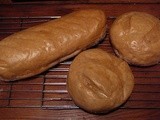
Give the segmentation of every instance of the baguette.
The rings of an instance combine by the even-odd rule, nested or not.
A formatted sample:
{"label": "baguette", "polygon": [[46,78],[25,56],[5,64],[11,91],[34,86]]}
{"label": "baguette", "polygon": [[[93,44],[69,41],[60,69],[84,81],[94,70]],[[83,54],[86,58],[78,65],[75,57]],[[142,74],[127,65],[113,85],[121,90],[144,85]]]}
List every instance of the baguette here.
{"label": "baguette", "polygon": [[0,42],[0,80],[9,81],[13,81],[22,79],[36,75],[41,73],[55,65],[67,59],[76,55],[82,51],[94,45],[100,41],[105,36],[106,30],[106,20],[105,13],[101,10],[87,9],[89,10],[79,10],[64,16],[62,18],[50,21],[27,29],[16,33],[12,35],[7,37]]}

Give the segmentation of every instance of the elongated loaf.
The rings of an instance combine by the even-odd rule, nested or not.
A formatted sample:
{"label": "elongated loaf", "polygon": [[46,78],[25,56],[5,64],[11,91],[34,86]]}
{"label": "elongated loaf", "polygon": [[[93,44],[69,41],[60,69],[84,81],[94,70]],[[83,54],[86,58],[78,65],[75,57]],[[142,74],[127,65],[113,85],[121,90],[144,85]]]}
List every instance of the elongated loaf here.
{"label": "elongated loaf", "polygon": [[82,10],[71,13],[62,17],[62,18],[50,21],[30,28],[19,32],[12,35],[0,41],[0,80],[11,81],[17,80],[36,75],[48,69],[54,65],[71,57],[79,53],[89,47],[95,44],[105,36],[106,26],[106,19],[105,15],[103,11],[99,10],[87,9],[89,10]]}

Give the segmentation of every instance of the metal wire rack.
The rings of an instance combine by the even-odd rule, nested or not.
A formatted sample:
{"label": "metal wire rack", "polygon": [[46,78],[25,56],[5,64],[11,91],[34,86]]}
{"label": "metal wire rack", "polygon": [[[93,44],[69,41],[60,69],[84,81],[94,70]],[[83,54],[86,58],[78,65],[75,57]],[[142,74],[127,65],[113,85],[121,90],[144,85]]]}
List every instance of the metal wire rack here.
{"label": "metal wire rack", "polygon": [[[69,68],[73,58],[68,60],[61,63],[57,65],[45,72],[33,77],[24,80],[12,82],[4,82],[0,81],[0,108],[31,108],[52,109],[58,110],[63,109],[79,109],[73,102],[68,93],[66,89],[66,80]],[[120,109],[160,109],[160,64],[148,67],[139,67],[131,66],[131,68],[135,77],[135,86],[131,96],[127,102],[120,107]],[[33,17],[0,17],[0,40],[4,38],[9,35],[32,26],[51,20],[56,19],[62,16],[35,16]],[[109,40],[109,34],[107,33],[105,40],[95,47],[99,47],[109,52],[113,52]],[[114,16],[108,16],[107,20],[109,27],[113,21],[116,17]]]}

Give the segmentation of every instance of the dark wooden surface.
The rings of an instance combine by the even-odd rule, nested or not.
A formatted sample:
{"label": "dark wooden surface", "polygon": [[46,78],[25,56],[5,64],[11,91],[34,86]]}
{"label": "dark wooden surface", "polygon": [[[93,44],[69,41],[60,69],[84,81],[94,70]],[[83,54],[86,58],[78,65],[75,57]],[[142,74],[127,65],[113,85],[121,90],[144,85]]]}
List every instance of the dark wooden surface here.
{"label": "dark wooden surface", "polygon": [[[100,119],[115,120],[119,119],[126,120],[158,120],[160,117],[160,64],[154,66],[148,67],[139,67],[131,66],[131,68],[135,77],[135,86],[131,96],[128,101],[116,110],[110,113],[102,115],[96,115],[90,114],[76,107],[69,96],[66,89],[66,79],[70,63],[73,59],[70,59],[55,66],[49,70],[39,75],[25,80],[14,82],[0,82],[0,119],[65,119],[69,120],[82,119]],[[151,1],[153,0],[110,0],[106,1],[102,0],[75,1],[68,1],[34,2],[35,3],[27,2],[16,2],[8,4],[0,4],[0,41],[4,38],[9,35],[34,25],[42,23],[49,20],[53,19],[53,16],[61,16],[76,10],[88,8],[96,8],[103,9],[106,13],[107,18],[108,29],[116,17],[126,12],[133,11],[141,11],[149,13],[156,16],[160,18],[160,4],[159,0]],[[94,47],[99,47],[109,52],[113,53],[111,46],[109,42],[109,33],[102,43]]]}

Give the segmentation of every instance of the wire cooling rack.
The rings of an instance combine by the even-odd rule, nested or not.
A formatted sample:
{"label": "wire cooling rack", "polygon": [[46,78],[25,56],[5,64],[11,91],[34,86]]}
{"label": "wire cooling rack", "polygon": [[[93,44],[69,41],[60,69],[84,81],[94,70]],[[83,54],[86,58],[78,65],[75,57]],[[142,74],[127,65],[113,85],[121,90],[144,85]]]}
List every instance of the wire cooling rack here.
{"label": "wire cooling rack", "polygon": [[[68,94],[66,87],[66,80],[70,65],[73,59],[73,58],[68,60],[61,63],[57,65],[45,72],[33,77],[24,80],[12,82],[4,82],[0,81],[0,109],[7,108],[31,108],[54,109],[78,109],[78,107],[74,104],[72,100]],[[135,86],[133,91],[128,101],[119,108],[122,109],[160,109],[160,64],[154,66],[148,67],[139,67],[131,66],[131,68],[135,77]],[[60,18],[62,16],[36,16],[32,17],[0,17],[0,40],[14,33],[32,26],[51,20]],[[109,40],[109,35],[107,30],[107,35],[104,41],[100,43],[100,44],[96,46],[105,50],[113,53]],[[110,15],[107,19],[108,29],[116,17]]]}

